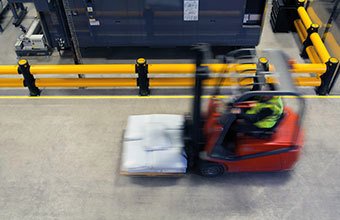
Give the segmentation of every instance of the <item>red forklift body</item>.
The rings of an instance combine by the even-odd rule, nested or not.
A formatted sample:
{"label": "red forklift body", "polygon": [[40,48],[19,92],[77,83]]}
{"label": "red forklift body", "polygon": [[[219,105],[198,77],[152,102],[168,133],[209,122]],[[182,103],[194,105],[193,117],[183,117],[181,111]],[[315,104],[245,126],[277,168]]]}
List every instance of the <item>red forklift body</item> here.
{"label": "red forklift body", "polygon": [[[284,116],[274,134],[267,138],[258,138],[242,134],[238,136],[235,145],[234,157],[239,157],[258,154],[283,149],[291,149],[286,152],[256,157],[247,159],[235,160],[222,159],[211,156],[207,157],[206,161],[216,162],[223,165],[226,171],[231,172],[251,172],[292,170],[299,159],[302,152],[302,146],[304,137],[304,133],[298,122],[300,117],[288,107],[284,107]],[[206,155],[212,155],[212,152],[218,140],[222,134],[223,127],[220,123],[221,115],[216,110],[221,103],[215,99],[211,99],[209,104],[208,111],[206,115],[206,122],[203,131],[206,138],[206,144],[204,148]],[[298,139],[295,136],[295,132],[299,133]]]}

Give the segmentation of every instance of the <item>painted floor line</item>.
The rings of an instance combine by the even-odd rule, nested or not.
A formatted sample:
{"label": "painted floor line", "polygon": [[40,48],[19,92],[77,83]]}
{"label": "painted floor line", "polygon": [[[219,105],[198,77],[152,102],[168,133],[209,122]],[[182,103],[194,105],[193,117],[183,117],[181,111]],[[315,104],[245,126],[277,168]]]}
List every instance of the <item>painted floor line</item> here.
{"label": "painted floor line", "polygon": [[[193,96],[189,95],[181,95],[177,96],[41,96],[37,97],[21,96],[0,96],[0,99],[184,99],[193,98]],[[306,98],[327,99],[339,99],[340,97],[340,96],[328,96],[308,95],[303,95],[302,97]],[[217,96],[217,98],[227,98],[231,96],[229,96]],[[213,97],[210,95],[206,95],[208,96],[202,96],[202,98],[209,98]],[[291,98],[295,96],[285,96]]]}

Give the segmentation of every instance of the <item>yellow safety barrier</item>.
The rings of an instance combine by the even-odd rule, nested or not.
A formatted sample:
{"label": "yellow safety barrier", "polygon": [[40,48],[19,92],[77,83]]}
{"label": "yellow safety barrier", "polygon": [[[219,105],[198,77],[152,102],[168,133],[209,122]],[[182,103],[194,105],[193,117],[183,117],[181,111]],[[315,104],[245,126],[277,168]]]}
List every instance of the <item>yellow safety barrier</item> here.
{"label": "yellow safety barrier", "polygon": [[302,21],[302,22],[306,29],[309,29],[313,23],[311,20],[304,7],[301,6],[297,8],[298,13]]}
{"label": "yellow safety barrier", "polygon": [[[150,78],[150,87],[190,87],[194,86],[194,78],[169,78],[171,79],[165,78]],[[320,78],[310,77],[294,77],[294,79],[296,83],[296,85],[301,86],[313,86],[315,87],[320,86],[321,82]],[[230,78],[224,78],[222,82],[221,86],[236,86],[238,85],[245,86],[249,84],[253,83],[253,79],[246,79],[242,80],[239,84],[236,79]],[[220,79],[218,78],[211,78],[204,81],[203,84],[205,86],[211,87],[215,86],[219,83]],[[274,79],[276,78],[268,77],[266,82],[273,83],[277,80]]]}
{"label": "yellow safety barrier", "polygon": [[318,55],[316,51],[313,46],[310,46],[306,47],[306,52],[309,58],[312,63],[321,63],[320,57]]}
{"label": "yellow safety barrier", "polygon": [[306,40],[308,35],[306,30],[303,25],[301,19],[296,19],[294,22],[294,24],[297,30],[297,34],[298,33],[301,40],[303,43]]}
{"label": "yellow safety barrier", "polygon": [[[195,64],[149,64],[148,67],[148,73],[151,74],[174,74],[178,73],[185,74],[191,74],[195,73],[196,69],[196,68]],[[227,73],[231,72],[246,73],[255,73],[256,71],[256,64],[238,64],[234,63],[236,64],[204,64],[202,65],[209,66],[211,72],[214,73]]]}
{"label": "yellow safety barrier", "polygon": [[327,69],[327,65],[325,64],[321,64],[321,63],[319,64],[294,64],[292,65],[293,69],[291,69],[291,72],[296,73],[314,73],[320,75],[321,75],[325,73]]}
{"label": "yellow safety barrier", "polygon": [[195,73],[196,69],[196,66],[193,64],[149,64],[148,67],[148,73],[152,74],[156,74],[165,73],[163,74],[177,73],[188,74]]}
{"label": "yellow safety barrier", "polygon": [[[194,86],[195,82],[194,78],[190,77],[191,78],[188,77],[184,78],[173,78],[169,80],[168,78],[150,78],[150,86],[153,87],[190,87]],[[219,78],[210,78],[206,80],[204,80],[203,85],[208,87],[212,87],[218,85],[221,79]],[[223,80],[221,86],[235,86],[239,84],[237,81],[236,79],[230,78],[223,78]],[[254,82],[253,81],[252,79],[244,79],[240,84],[242,85],[246,85]]]}
{"label": "yellow safety barrier", "polygon": [[37,79],[36,80],[36,86],[41,87],[136,87],[136,79],[134,78],[39,78]]}
{"label": "yellow safety barrier", "polygon": [[[148,73],[151,74],[191,74],[195,73],[196,69],[196,68],[195,64],[148,64]],[[240,64],[234,63],[236,64],[204,64],[202,65],[209,66],[211,72],[214,73],[227,73],[231,72],[246,73],[255,73],[256,69],[256,64]],[[130,72],[122,72],[116,71],[116,73],[128,73]],[[135,69],[129,68],[131,70],[129,71],[134,70],[130,73],[134,73]],[[110,67],[115,69],[115,66]],[[109,71],[106,72],[109,73]]]}
{"label": "yellow safety barrier", "polygon": [[[33,86],[33,84],[38,87],[137,87],[135,70],[134,65],[128,64],[113,64],[111,65],[53,65],[49,66],[45,65],[37,65],[31,66],[26,70],[31,71],[35,74],[74,74],[87,72],[87,74],[114,73],[133,73],[133,77],[125,78],[38,78],[30,82]],[[149,73],[153,74],[160,73],[195,73],[195,64],[150,64],[148,67]],[[150,87],[180,87],[193,86],[194,82],[194,77],[188,77],[184,78],[180,77],[168,77],[166,78],[149,78],[150,82]],[[208,64],[213,73],[235,72],[250,72],[255,73],[257,66],[256,64]],[[314,73],[321,75],[326,71],[327,67],[325,64],[292,64],[291,73]],[[0,79],[0,87],[24,87],[23,79]],[[0,66],[0,73],[5,74],[18,74],[18,66],[12,65]],[[312,78],[305,78],[296,78],[300,86],[308,86],[318,84],[320,83],[320,79],[315,80]],[[237,84],[237,80],[229,77],[224,77],[223,82],[221,86],[231,86]],[[205,81],[205,86],[215,86],[221,78],[211,78]],[[252,79],[247,79],[242,81],[241,85],[244,85],[252,83]],[[29,66],[27,61],[22,60],[21,68]],[[274,81],[269,76],[268,81]],[[25,74],[31,74],[29,71]]]}
{"label": "yellow safety barrier", "polygon": [[318,33],[312,33],[310,36],[310,38],[317,52],[320,57],[322,62],[324,63],[328,62],[331,57],[327,50]]}
{"label": "yellow safety barrier", "polygon": [[16,65],[0,65],[0,75],[17,75],[18,73],[18,66]]}
{"label": "yellow safety barrier", "polygon": [[24,79],[0,79],[0,87],[24,87],[23,80]]}
{"label": "yellow safety barrier", "polygon": [[310,77],[295,77],[294,79],[297,86],[308,86],[317,87],[321,85],[321,80],[320,78]]}
{"label": "yellow safety barrier", "polygon": [[[36,86],[41,87],[136,87],[136,78],[37,78],[36,81]],[[195,82],[193,77],[178,77],[176,78],[150,78],[150,87],[189,87],[193,86]],[[313,77],[294,77],[294,79],[299,86],[320,86],[320,79]],[[23,79],[0,79],[0,87],[24,87],[23,83]],[[230,77],[224,77],[223,82],[220,86],[233,86],[238,85],[237,80]],[[212,87],[217,85],[221,78],[211,78],[205,81],[203,85]],[[239,84],[244,86],[248,84],[253,83],[253,79],[244,79]],[[274,82],[276,79],[269,77],[267,82]]]}
{"label": "yellow safety barrier", "polygon": [[[27,86],[32,96],[40,95],[39,87],[131,87],[139,87],[140,94],[148,94],[148,87],[190,87],[194,85],[194,77],[169,77],[155,78],[153,74],[172,73],[190,74],[195,73],[196,69],[194,64],[154,64],[146,65],[142,64],[142,71],[135,74],[138,69],[135,65],[127,64],[97,65],[53,65],[49,66],[45,65],[38,65],[30,66],[26,60],[21,60],[18,66],[13,65],[9,66],[0,66],[0,73],[9,75],[18,74],[18,70],[22,74],[24,79],[20,78],[14,79],[0,79],[0,87],[22,87]],[[32,74],[81,74],[104,74],[115,73],[133,74],[133,76],[128,78],[38,78],[34,79]],[[257,64],[207,64],[213,73],[218,73],[237,72],[242,73],[246,72],[256,73]],[[215,86],[222,82],[222,86],[234,86],[239,84],[244,86],[253,83],[253,79],[244,79],[239,82],[236,78],[230,77],[223,77],[222,81],[220,77],[213,77],[204,81],[204,86]],[[325,64],[292,64],[292,73],[314,73],[321,75],[325,72],[327,68]],[[295,77],[297,85],[304,86],[318,86],[321,82],[320,78],[310,77]],[[275,82],[275,78],[271,77],[267,77],[267,82]],[[141,85],[141,80],[146,80],[148,83]],[[151,78],[147,78],[147,69],[149,71]],[[269,67],[273,70],[275,67]]]}
{"label": "yellow safety barrier", "polygon": [[[106,74],[128,74],[135,73],[135,65],[131,64],[120,64],[96,65],[98,64],[87,65],[81,64],[83,65],[32,65],[30,68],[31,74],[36,75],[59,74]],[[196,70],[195,64],[149,64],[148,67],[149,71],[147,72],[150,74],[194,74]],[[241,73],[256,73],[256,64],[204,64],[209,66],[211,73],[230,73],[234,72]],[[292,72],[299,73],[313,73],[322,74],[325,69],[323,65],[297,64],[293,66]],[[0,65],[0,75],[18,75],[18,66],[14,65]],[[270,64],[270,72],[274,69]]]}
{"label": "yellow safety barrier", "polygon": [[[313,19],[313,22],[303,5],[305,0],[298,0],[297,3],[297,12],[300,18],[294,21],[294,25],[300,38],[303,43],[303,49],[302,54],[305,58],[308,56],[311,62],[316,65],[321,63],[326,65],[326,70],[320,75],[321,82],[320,86],[315,90],[319,94],[325,95],[329,93],[337,77],[335,77],[337,68],[339,64],[338,59],[332,57],[326,47],[317,31],[322,24],[322,23],[312,8],[308,9]],[[335,45],[333,40],[333,43],[331,47]],[[337,54],[332,51],[333,55]],[[309,84],[304,82],[303,84]]]}
{"label": "yellow safety barrier", "polygon": [[297,8],[297,9],[300,19],[298,19],[294,21],[294,25],[296,28],[298,34],[302,42],[304,42],[308,39],[308,35],[307,30],[311,28],[315,30],[314,32],[309,35],[309,37],[312,43],[313,48],[306,49],[310,46],[305,47],[306,52],[313,63],[317,63],[320,61],[323,63],[327,63],[330,59],[331,57],[329,53],[321,39],[320,35],[316,32],[319,26],[318,24],[313,23],[304,7],[301,6]]}
{"label": "yellow safety barrier", "polygon": [[[83,64],[81,65],[31,65],[30,70],[31,74],[35,75],[48,74],[128,74],[135,73],[135,64],[108,64],[104,65],[100,64]],[[191,74],[195,73],[196,69],[195,64],[148,64],[148,74],[175,74],[179,73],[184,74]],[[209,66],[211,72],[216,73],[230,72],[249,73],[255,73],[256,69],[256,64],[204,64]],[[0,75],[18,75],[18,65],[2,65],[0,68]]]}
{"label": "yellow safety barrier", "polygon": [[[306,40],[308,35],[306,30],[303,25],[301,19],[296,19],[294,22],[294,27],[295,25],[298,34],[302,43]],[[321,63],[321,62],[320,58],[315,49],[314,46],[310,46],[306,47],[306,52],[309,58],[312,63]]]}
{"label": "yellow safety barrier", "polygon": [[[195,83],[194,78],[185,77],[187,78],[150,78],[150,87],[190,87],[194,86]],[[239,82],[236,78],[230,77],[226,78],[225,76],[222,81],[221,80],[221,78],[210,78],[204,81],[202,85],[209,87],[213,87],[221,83],[220,86],[238,86],[236,85],[246,86],[255,82],[250,78],[246,78],[240,81]],[[321,80],[314,77],[296,77],[298,78],[294,78],[298,83],[300,85],[316,86],[320,85]],[[267,82],[270,83],[275,83],[276,79],[272,77],[267,77]]]}
{"label": "yellow safety barrier", "polygon": [[109,64],[105,65],[101,64],[94,64],[90,65],[32,65],[30,68],[31,74],[35,75],[36,74],[118,74],[131,73],[135,73],[135,65],[133,64]]}

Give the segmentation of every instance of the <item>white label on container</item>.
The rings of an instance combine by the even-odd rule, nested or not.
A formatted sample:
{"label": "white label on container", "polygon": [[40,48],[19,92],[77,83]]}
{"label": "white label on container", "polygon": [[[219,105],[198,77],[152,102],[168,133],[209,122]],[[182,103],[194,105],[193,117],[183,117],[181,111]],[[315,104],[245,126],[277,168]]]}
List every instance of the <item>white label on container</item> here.
{"label": "white label on container", "polygon": [[198,21],[199,9],[199,0],[184,0],[184,21]]}
{"label": "white label on container", "polygon": [[99,26],[100,24],[100,22],[98,20],[94,19],[89,19],[90,26]]}
{"label": "white label on container", "polygon": [[249,19],[250,20],[255,21],[259,21],[261,19],[261,15],[259,14],[250,14]]}
{"label": "white label on container", "polygon": [[91,7],[87,7],[87,11],[89,12],[93,12],[93,8]]}

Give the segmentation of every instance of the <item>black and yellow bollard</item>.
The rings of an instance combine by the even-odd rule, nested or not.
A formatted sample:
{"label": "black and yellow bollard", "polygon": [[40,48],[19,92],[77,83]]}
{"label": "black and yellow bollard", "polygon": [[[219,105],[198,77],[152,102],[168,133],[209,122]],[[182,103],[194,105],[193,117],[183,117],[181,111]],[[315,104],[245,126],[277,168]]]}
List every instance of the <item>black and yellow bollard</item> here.
{"label": "black and yellow bollard", "polygon": [[266,83],[265,80],[265,74],[262,72],[268,72],[269,70],[269,66],[268,59],[264,57],[260,57],[258,60],[256,71],[256,73],[253,81],[254,83],[252,90],[253,91],[257,91],[262,89],[262,85]]}
{"label": "black and yellow bollard", "polygon": [[258,67],[257,69],[260,71],[269,71],[269,66],[268,59],[264,57],[260,57],[258,60],[258,64],[257,68]]}
{"label": "black and yellow bollard", "polygon": [[148,96],[150,93],[149,86],[148,69],[148,65],[146,59],[142,58],[138,58],[136,62],[136,72],[138,75],[137,81],[137,85],[139,88],[139,95],[142,96]]}
{"label": "black and yellow bollard", "polygon": [[[339,62],[339,60],[335,58],[330,58],[328,62],[326,62],[327,69],[325,73],[324,74],[320,76],[321,80],[321,84],[320,86],[316,88],[316,93],[320,95],[327,95],[332,87],[331,82],[335,80],[336,80],[336,72]],[[332,79],[335,78],[334,80]]]}
{"label": "black and yellow bollard", "polygon": [[304,7],[305,1],[306,0],[297,0],[296,3],[297,6],[300,7],[302,7],[300,6]]}
{"label": "black and yellow bollard", "polygon": [[24,79],[24,81],[23,82],[25,87],[28,87],[30,94],[30,96],[39,96],[41,91],[39,89],[35,84],[35,80],[34,76],[30,73],[30,66],[27,60],[23,59],[18,62],[18,73],[23,75]]}

